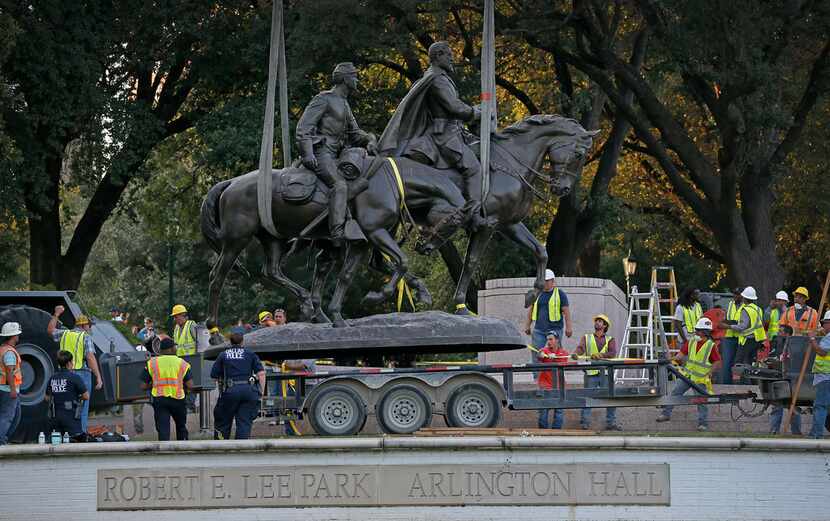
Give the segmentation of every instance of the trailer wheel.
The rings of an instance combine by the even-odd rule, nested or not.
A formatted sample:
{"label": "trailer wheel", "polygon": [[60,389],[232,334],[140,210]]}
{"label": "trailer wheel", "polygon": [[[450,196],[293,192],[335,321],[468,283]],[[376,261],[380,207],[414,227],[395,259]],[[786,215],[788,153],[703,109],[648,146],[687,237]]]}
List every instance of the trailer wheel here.
{"label": "trailer wheel", "polygon": [[450,427],[473,428],[487,428],[494,427],[499,424],[501,413],[501,405],[497,396],[486,386],[475,383],[471,383],[459,387],[452,392],[447,403],[447,422]]}
{"label": "trailer wheel", "polygon": [[366,421],[366,413],[364,404],[357,393],[347,386],[334,385],[320,391],[309,407],[309,420],[315,432],[320,435],[337,436],[346,436],[356,434],[361,430]]}
{"label": "trailer wheel", "polygon": [[377,407],[377,414],[379,425],[384,432],[391,434],[407,434],[417,431],[430,423],[432,415],[432,410],[430,401],[424,393],[416,387],[411,385],[395,385],[384,394]]}

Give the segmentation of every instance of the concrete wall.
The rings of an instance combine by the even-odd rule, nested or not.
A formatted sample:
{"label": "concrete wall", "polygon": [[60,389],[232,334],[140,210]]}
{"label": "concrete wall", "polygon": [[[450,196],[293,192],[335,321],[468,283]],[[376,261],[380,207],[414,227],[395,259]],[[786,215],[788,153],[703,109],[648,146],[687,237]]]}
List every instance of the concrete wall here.
{"label": "concrete wall", "polygon": [[[573,338],[563,338],[563,346],[573,352],[582,334],[593,331],[593,317],[597,314],[606,314],[612,321],[611,334],[620,344],[624,332],[628,309],[625,293],[610,280],[593,278],[573,277],[558,277],[556,281],[558,287],[567,293],[573,322]],[[513,321],[522,330],[527,311],[524,305],[525,294],[533,287],[534,278],[488,279],[485,289],[478,292],[478,309],[480,314],[498,317]],[[507,363],[522,363],[530,361],[530,354],[528,350],[509,351],[485,353],[479,354],[479,361],[484,364]]]}
{"label": "concrete wall", "polygon": [[[36,521],[73,520],[165,521],[210,520],[329,521],[385,520],[394,521],[500,521],[518,519],[525,521],[580,520],[671,520],[696,521],[763,520],[827,520],[830,516],[824,499],[829,483],[830,441],[709,438],[593,437],[562,437],[374,438],[101,444],[58,446],[0,447],[0,471],[6,478],[0,492],[0,519]],[[618,465],[631,467],[668,464],[670,497],[667,505],[442,506],[377,507],[245,508],[139,511],[97,511],[98,472],[102,469],[156,469],[173,474],[188,468],[237,468],[254,476],[258,468],[332,466],[363,468],[370,466],[416,465],[455,466],[462,472],[465,466],[487,464],[506,469],[529,465]]]}

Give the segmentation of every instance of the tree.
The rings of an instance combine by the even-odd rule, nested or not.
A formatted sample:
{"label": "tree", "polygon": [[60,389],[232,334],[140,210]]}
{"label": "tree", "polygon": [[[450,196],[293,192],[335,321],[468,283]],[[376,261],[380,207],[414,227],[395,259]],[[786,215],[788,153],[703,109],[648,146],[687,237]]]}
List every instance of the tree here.
{"label": "tree", "polygon": [[[517,22],[516,28],[532,43],[585,73],[606,94],[616,110],[631,124],[637,139],[629,147],[641,153],[656,187],[679,200],[704,227],[708,234],[695,241],[705,255],[728,266],[728,280],[735,285],[755,285],[763,299],[771,295],[784,282],[784,271],[775,251],[775,237],[772,216],[774,181],[780,177],[818,100],[827,93],[830,44],[828,7],[820,2],[762,3],[747,1],[721,2],[716,0],[696,2],[642,0],[631,4],[616,2],[609,7],[599,2],[579,2],[573,10],[559,11],[542,2],[528,2],[522,18],[533,13],[538,21],[533,28]],[[620,18],[630,18],[632,23],[652,34],[656,43],[642,73],[607,43],[607,28]],[[653,208],[679,224],[689,224],[669,203]],[[635,104],[629,103],[626,93],[631,91]]]}

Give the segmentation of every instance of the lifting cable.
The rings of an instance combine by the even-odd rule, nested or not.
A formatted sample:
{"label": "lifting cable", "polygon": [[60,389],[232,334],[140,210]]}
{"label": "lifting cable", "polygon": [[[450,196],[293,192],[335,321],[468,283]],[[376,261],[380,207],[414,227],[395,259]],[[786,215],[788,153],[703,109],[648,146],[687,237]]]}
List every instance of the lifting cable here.
{"label": "lifting cable", "polygon": [[495,92],[495,49],[494,26],[494,0],[485,0],[482,40],[481,61],[481,109],[480,132],[480,156],[482,183],[481,201],[482,205],[482,213],[486,216],[485,203],[490,183],[490,134],[497,129],[497,110]]}
{"label": "lifting cable", "polygon": [[259,171],[257,183],[257,204],[259,218],[263,227],[273,236],[278,236],[274,223],[272,213],[272,180],[274,125],[274,116],[275,112],[274,101],[277,79],[279,79],[279,85],[283,168],[291,165],[291,153],[289,135],[287,77],[283,23],[283,11],[282,0],[274,0],[273,5],[270,39],[268,77],[265,112],[259,162]]}

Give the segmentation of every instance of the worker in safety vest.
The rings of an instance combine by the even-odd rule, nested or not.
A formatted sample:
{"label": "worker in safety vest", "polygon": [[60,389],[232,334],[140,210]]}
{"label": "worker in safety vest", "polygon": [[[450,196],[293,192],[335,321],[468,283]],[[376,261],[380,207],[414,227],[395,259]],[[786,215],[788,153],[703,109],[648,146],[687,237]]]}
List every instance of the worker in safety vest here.
{"label": "worker in safety vest", "polygon": [[778,291],[775,297],[771,302],[769,307],[765,310],[764,321],[767,332],[770,342],[773,342],[778,335],[780,327],[780,323],[787,310],[788,296],[785,291]]}
{"label": "worker in safety vest", "polygon": [[[540,350],[539,355],[540,363],[546,364],[561,363],[568,362],[569,354],[561,345],[555,331],[548,334],[546,345]],[[550,409],[539,409],[537,425],[541,429],[561,429],[564,422],[564,409],[555,409],[553,423],[549,423],[550,415]],[[558,382],[554,382],[553,371],[547,370],[539,372],[538,381],[538,387],[543,392],[552,390],[558,387]]]}
{"label": "worker in safety vest", "polygon": [[[574,358],[578,358],[596,360],[617,358],[617,347],[615,339],[608,334],[611,324],[610,318],[603,314],[594,316],[594,331],[584,335],[572,356]],[[606,371],[597,369],[585,370],[584,388],[600,388],[607,387],[608,375]],[[606,430],[619,431],[623,429],[616,423],[616,407],[607,407],[606,412]],[[589,429],[591,422],[591,408],[585,408],[581,410],[580,424],[583,429]]]}
{"label": "worker in safety vest", "polygon": [[196,325],[195,321],[189,319],[188,312],[184,305],[178,304],[172,308],[171,315],[175,323],[172,337],[177,347],[176,352],[177,356],[188,356],[196,354],[197,350],[196,338],[197,339]]}
{"label": "worker in safety vest", "polygon": [[763,322],[763,310],[756,304],[757,296],[755,289],[751,286],[747,286],[742,292],[741,296],[744,303],[741,308],[740,318],[737,324],[730,325],[729,329],[738,333],[738,342],[739,346],[735,362],[737,364],[751,365],[756,361],[757,351],[766,338]]}
{"label": "worker in safety vest", "polygon": [[170,440],[170,419],[172,418],[175,424],[177,440],[188,440],[188,432],[186,424],[187,418],[187,410],[185,401],[186,391],[192,390],[192,378],[190,364],[176,355],[176,344],[167,336],[160,339],[159,348],[161,354],[148,360],[142,376],[141,389],[151,389],[151,401],[154,411],[155,422],[159,441],[165,441]]}
{"label": "worker in safety vest", "polygon": [[825,424],[830,404],[830,309],[822,316],[820,332],[823,336],[820,341],[816,341],[816,331],[809,331],[809,344],[816,352],[812,370],[814,376],[813,385],[815,389],[815,397],[813,407],[813,423],[808,437],[819,439],[824,437]]}
{"label": "worker in safety vest", "polygon": [[[711,375],[716,369],[721,359],[717,347],[711,337],[713,327],[710,319],[703,317],[697,323],[695,327],[695,335],[690,340],[687,346],[684,346],[672,361],[675,365],[683,364],[679,372],[692,382],[705,388],[708,393],[712,393]],[[706,431],[708,427],[707,417],[708,413],[706,405],[698,404],[698,431]],[[693,387],[690,383],[681,379],[677,379],[671,396],[681,396]],[[655,420],[659,422],[665,422],[670,420],[673,406],[664,406],[662,414]]]}
{"label": "worker in safety vest", "polygon": [[250,350],[242,346],[243,336],[233,332],[230,336],[230,346],[218,356],[211,369],[211,378],[217,380],[221,393],[214,409],[215,430],[214,439],[230,439],[232,424],[236,421],[235,439],[249,439],[252,425],[259,411],[261,398],[265,390],[265,370],[258,356]]}
{"label": "worker in safety vest", "polygon": [[673,319],[677,324],[678,332],[684,345],[694,334],[696,322],[703,316],[702,306],[699,302],[700,292],[697,288],[687,288],[683,292],[678,300],[678,304],[675,309],[675,313]]}
{"label": "worker in safety vest", "polygon": [[[532,344],[537,350],[543,348],[546,343],[547,334],[553,331],[557,333],[558,338],[563,339],[563,322],[565,336],[572,337],[572,327],[568,296],[564,291],[556,287],[555,274],[551,269],[545,269],[545,286],[534,303],[528,310],[525,325],[525,333],[531,336]],[[538,363],[538,355],[533,361]]]}
{"label": "worker in safety vest", "polygon": [[18,322],[6,322],[0,330],[0,360],[2,364],[0,370],[0,445],[6,445],[10,437],[17,428],[21,417],[21,408],[18,394],[23,381],[21,362],[21,358],[16,349],[22,331]]}
{"label": "worker in safety vest", "polygon": [[732,369],[736,360],[738,348],[738,334],[727,326],[731,324],[737,324],[740,319],[743,302],[741,295],[742,290],[739,287],[732,290],[733,298],[729,303],[726,310],[724,320],[717,324],[717,328],[725,331],[719,345],[719,350],[722,360],[719,382],[723,384],[732,384],[733,380]]}
{"label": "worker in safety vest", "polygon": [[804,336],[811,332],[816,332],[818,325],[818,311],[806,304],[809,297],[809,291],[804,287],[798,287],[793,293],[794,304],[789,308],[781,319],[780,324],[792,326],[794,332],[794,336]]}
{"label": "worker in safety vest", "polygon": [[[47,327],[47,332],[59,345],[59,349],[73,354],[74,370],[81,378],[87,390],[91,393],[93,388],[92,377],[95,377],[94,389],[99,390],[103,388],[103,382],[96,356],[96,350],[91,338],[91,323],[88,317],[84,315],[78,315],[75,321],[75,329],[69,330],[58,326],[59,318],[65,310],[64,306],[55,306],[54,313]],[[80,419],[82,431],[87,433],[88,429],[89,399],[83,402]]]}

